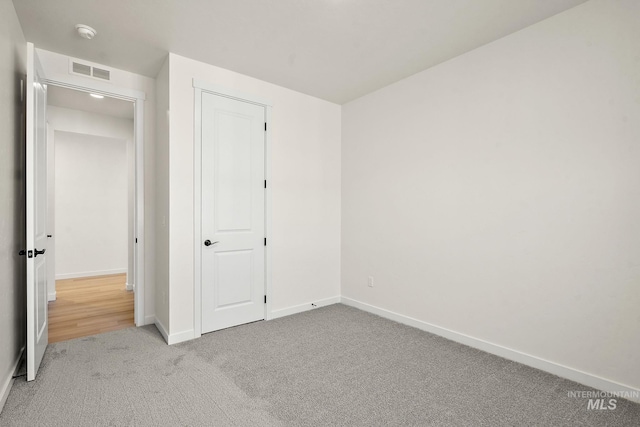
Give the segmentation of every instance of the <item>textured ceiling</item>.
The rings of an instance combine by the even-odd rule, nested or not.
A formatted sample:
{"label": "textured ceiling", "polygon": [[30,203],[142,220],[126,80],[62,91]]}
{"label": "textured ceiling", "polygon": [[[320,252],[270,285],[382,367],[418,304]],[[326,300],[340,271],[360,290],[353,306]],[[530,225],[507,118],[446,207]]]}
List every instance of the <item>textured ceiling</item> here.
{"label": "textured ceiling", "polygon": [[[26,38],[40,48],[154,77],[169,51],[190,58],[225,68],[337,103],[344,103],[420,71],[514,32],[584,2],[584,0],[111,0],[13,0]],[[73,27],[79,23],[95,27],[99,34],[91,41],[79,38]]]}

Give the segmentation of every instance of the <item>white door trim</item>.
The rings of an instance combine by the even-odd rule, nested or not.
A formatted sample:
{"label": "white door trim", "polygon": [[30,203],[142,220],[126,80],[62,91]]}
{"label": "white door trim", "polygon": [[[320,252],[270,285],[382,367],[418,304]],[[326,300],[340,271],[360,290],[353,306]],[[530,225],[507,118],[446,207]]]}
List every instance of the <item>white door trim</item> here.
{"label": "white door trim", "polygon": [[267,107],[271,107],[274,105],[271,101],[233,89],[210,83],[197,79],[193,79],[193,87],[207,92],[226,97]]}
{"label": "white door trim", "polygon": [[144,103],[146,96],[144,92],[126,88],[122,88],[106,84],[98,81],[94,82],[84,78],[71,75],[53,75],[45,79],[46,84],[67,88],[80,91],[94,93],[133,102],[134,106],[134,136],[135,158],[135,197],[134,220],[134,234],[137,241],[134,245],[135,291],[134,299],[135,313],[135,326],[145,326],[145,308],[144,304],[145,276],[145,245],[144,206]]}
{"label": "white door trim", "polygon": [[202,92],[209,93],[259,105],[265,106],[267,129],[265,136],[265,175],[267,182],[265,202],[265,231],[267,242],[265,249],[265,293],[267,300],[265,307],[265,320],[271,320],[272,258],[271,242],[272,230],[271,225],[272,211],[271,156],[271,123],[272,105],[270,101],[202,81],[197,79],[193,79],[194,95],[194,110],[195,114],[194,127],[194,334],[193,338],[200,338],[202,333],[202,276],[201,272],[202,260],[201,227],[202,189],[202,138],[201,123],[202,108],[201,98]]}

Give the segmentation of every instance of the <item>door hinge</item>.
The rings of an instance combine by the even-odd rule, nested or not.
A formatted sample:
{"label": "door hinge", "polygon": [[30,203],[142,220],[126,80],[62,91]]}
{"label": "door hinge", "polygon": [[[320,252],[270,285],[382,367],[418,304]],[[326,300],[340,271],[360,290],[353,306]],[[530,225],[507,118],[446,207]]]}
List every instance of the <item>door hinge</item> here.
{"label": "door hinge", "polygon": [[265,122],[264,130],[267,131],[267,122]]}
{"label": "door hinge", "polygon": [[264,298],[264,302],[266,305],[267,301],[267,297],[265,294]]}
{"label": "door hinge", "polygon": [[264,187],[266,190],[267,186],[267,182],[268,181],[264,180]]}
{"label": "door hinge", "polygon": [[138,238],[135,238],[135,242],[137,245],[138,241]]}
{"label": "door hinge", "polygon": [[267,244],[267,240],[265,236],[264,241],[264,246],[268,245]]}

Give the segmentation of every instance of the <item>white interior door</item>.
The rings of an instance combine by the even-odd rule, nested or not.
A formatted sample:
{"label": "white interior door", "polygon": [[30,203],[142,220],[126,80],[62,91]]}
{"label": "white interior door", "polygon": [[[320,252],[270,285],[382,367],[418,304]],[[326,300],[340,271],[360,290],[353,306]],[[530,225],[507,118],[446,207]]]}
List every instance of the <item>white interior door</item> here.
{"label": "white interior door", "polygon": [[47,179],[46,114],[46,86],[43,82],[44,75],[33,44],[27,43],[26,114],[26,211],[27,265],[27,381],[34,380],[48,342],[47,295],[47,258],[45,253],[47,244],[46,226],[47,222]]}
{"label": "white interior door", "polygon": [[203,333],[264,319],[265,271],[265,107],[209,93],[202,92],[201,102],[202,150],[202,211],[201,215],[202,275],[201,311]]}

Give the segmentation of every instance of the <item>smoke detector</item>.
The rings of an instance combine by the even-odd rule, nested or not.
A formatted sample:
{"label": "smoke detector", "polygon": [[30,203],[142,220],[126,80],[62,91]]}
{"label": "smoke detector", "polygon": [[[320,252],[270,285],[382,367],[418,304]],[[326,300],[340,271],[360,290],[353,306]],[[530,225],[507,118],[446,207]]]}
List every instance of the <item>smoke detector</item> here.
{"label": "smoke detector", "polygon": [[83,24],[76,24],[75,28],[80,36],[84,38],[89,40],[93,38],[97,33],[97,31],[91,27],[88,26]]}

